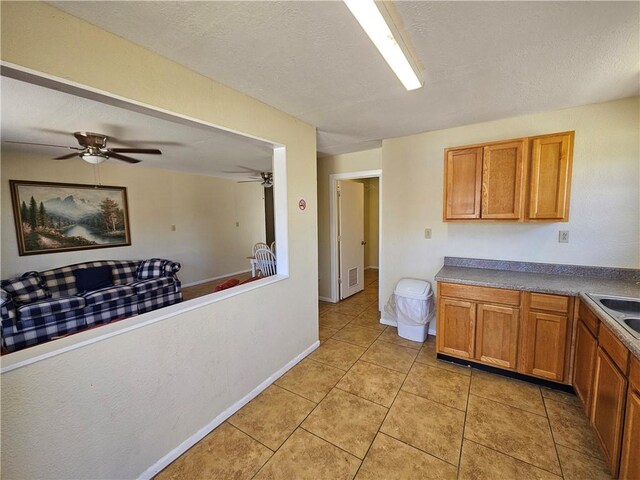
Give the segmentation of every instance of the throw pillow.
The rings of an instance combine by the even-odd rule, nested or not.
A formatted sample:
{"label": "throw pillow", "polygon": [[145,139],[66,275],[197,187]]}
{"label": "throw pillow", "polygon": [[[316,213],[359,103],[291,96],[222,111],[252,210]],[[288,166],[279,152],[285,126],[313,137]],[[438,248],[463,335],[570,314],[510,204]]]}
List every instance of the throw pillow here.
{"label": "throw pillow", "polygon": [[46,285],[42,280],[38,272],[27,272],[19,278],[2,281],[1,288],[10,294],[16,304],[21,305],[50,298],[51,294]]}
{"label": "throw pillow", "polygon": [[73,270],[73,274],[75,278],[77,290],[80,292],[92,291],[108,287],[113,285],[111,266],[106,265],[96,267],[84,268]]}
{"label": "throw pillow", "polygon": [[136,274],[137,280],[143,280],[161,277],[164,273],[164,268],[167,261],[162,259],[154,258],[153,259],[142,261],[138,267]]}

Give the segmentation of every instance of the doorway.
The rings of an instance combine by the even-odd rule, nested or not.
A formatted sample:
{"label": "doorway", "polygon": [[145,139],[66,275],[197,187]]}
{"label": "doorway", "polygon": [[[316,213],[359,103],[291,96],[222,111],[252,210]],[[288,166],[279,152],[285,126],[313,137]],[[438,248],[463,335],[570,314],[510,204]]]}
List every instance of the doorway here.
{"label": "doorway", "polygon": [[[330,175],[330,214],[331,248],[331,302],[336,303],[362,290],[377,280],[382,267],[381,262],[381,216],[382,200],[380,195],[382,180],[382,170],[374,170]],[[381,304],[378,287],[378,311]]]}

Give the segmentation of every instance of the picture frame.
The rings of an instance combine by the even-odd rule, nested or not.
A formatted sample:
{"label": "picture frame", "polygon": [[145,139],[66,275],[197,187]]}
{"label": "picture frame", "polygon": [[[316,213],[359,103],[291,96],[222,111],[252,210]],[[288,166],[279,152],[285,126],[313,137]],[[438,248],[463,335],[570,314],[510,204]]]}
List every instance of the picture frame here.
{"label": "picture frame", "polygon": [[19,254],[20,256],[55,253],[89,249],[118,247],[131,245],[131,237],[126,187],[17,180],[9,180]]}

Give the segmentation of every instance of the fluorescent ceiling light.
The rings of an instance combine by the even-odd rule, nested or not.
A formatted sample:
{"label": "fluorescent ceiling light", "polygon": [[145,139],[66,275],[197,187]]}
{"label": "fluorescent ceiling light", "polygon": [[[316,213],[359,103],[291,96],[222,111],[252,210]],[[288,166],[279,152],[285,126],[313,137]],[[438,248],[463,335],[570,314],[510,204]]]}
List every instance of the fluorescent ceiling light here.
{"label": "fluorescent ceiling light", "polygon": [[421,87],[422,83],[415,72],[381,13],[373,0],[343,0],[346,5],[382,55],[390,67],[407,90],[413,90]]}

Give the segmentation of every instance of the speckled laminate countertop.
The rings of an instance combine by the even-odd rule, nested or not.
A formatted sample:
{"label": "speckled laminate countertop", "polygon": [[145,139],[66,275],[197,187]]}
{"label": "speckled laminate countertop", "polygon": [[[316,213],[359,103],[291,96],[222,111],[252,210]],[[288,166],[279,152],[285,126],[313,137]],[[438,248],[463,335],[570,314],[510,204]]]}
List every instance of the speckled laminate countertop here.
{"label": "speckled laminate countertop", "polygon": [[447,282],[488,287],[574,296],[580,297],[589,307],[614,333],[636,358],[640,358],[640,341],[628,332],[598,306],[595,302],[585,295],[586,293],[611,295],[640,298],[640,281],[633,279],[614,279],[564,274],[538,273],[484,268],[478,268],[446,265],[446,261],[444,267],[436,274],[435,280],[439,282]]}

